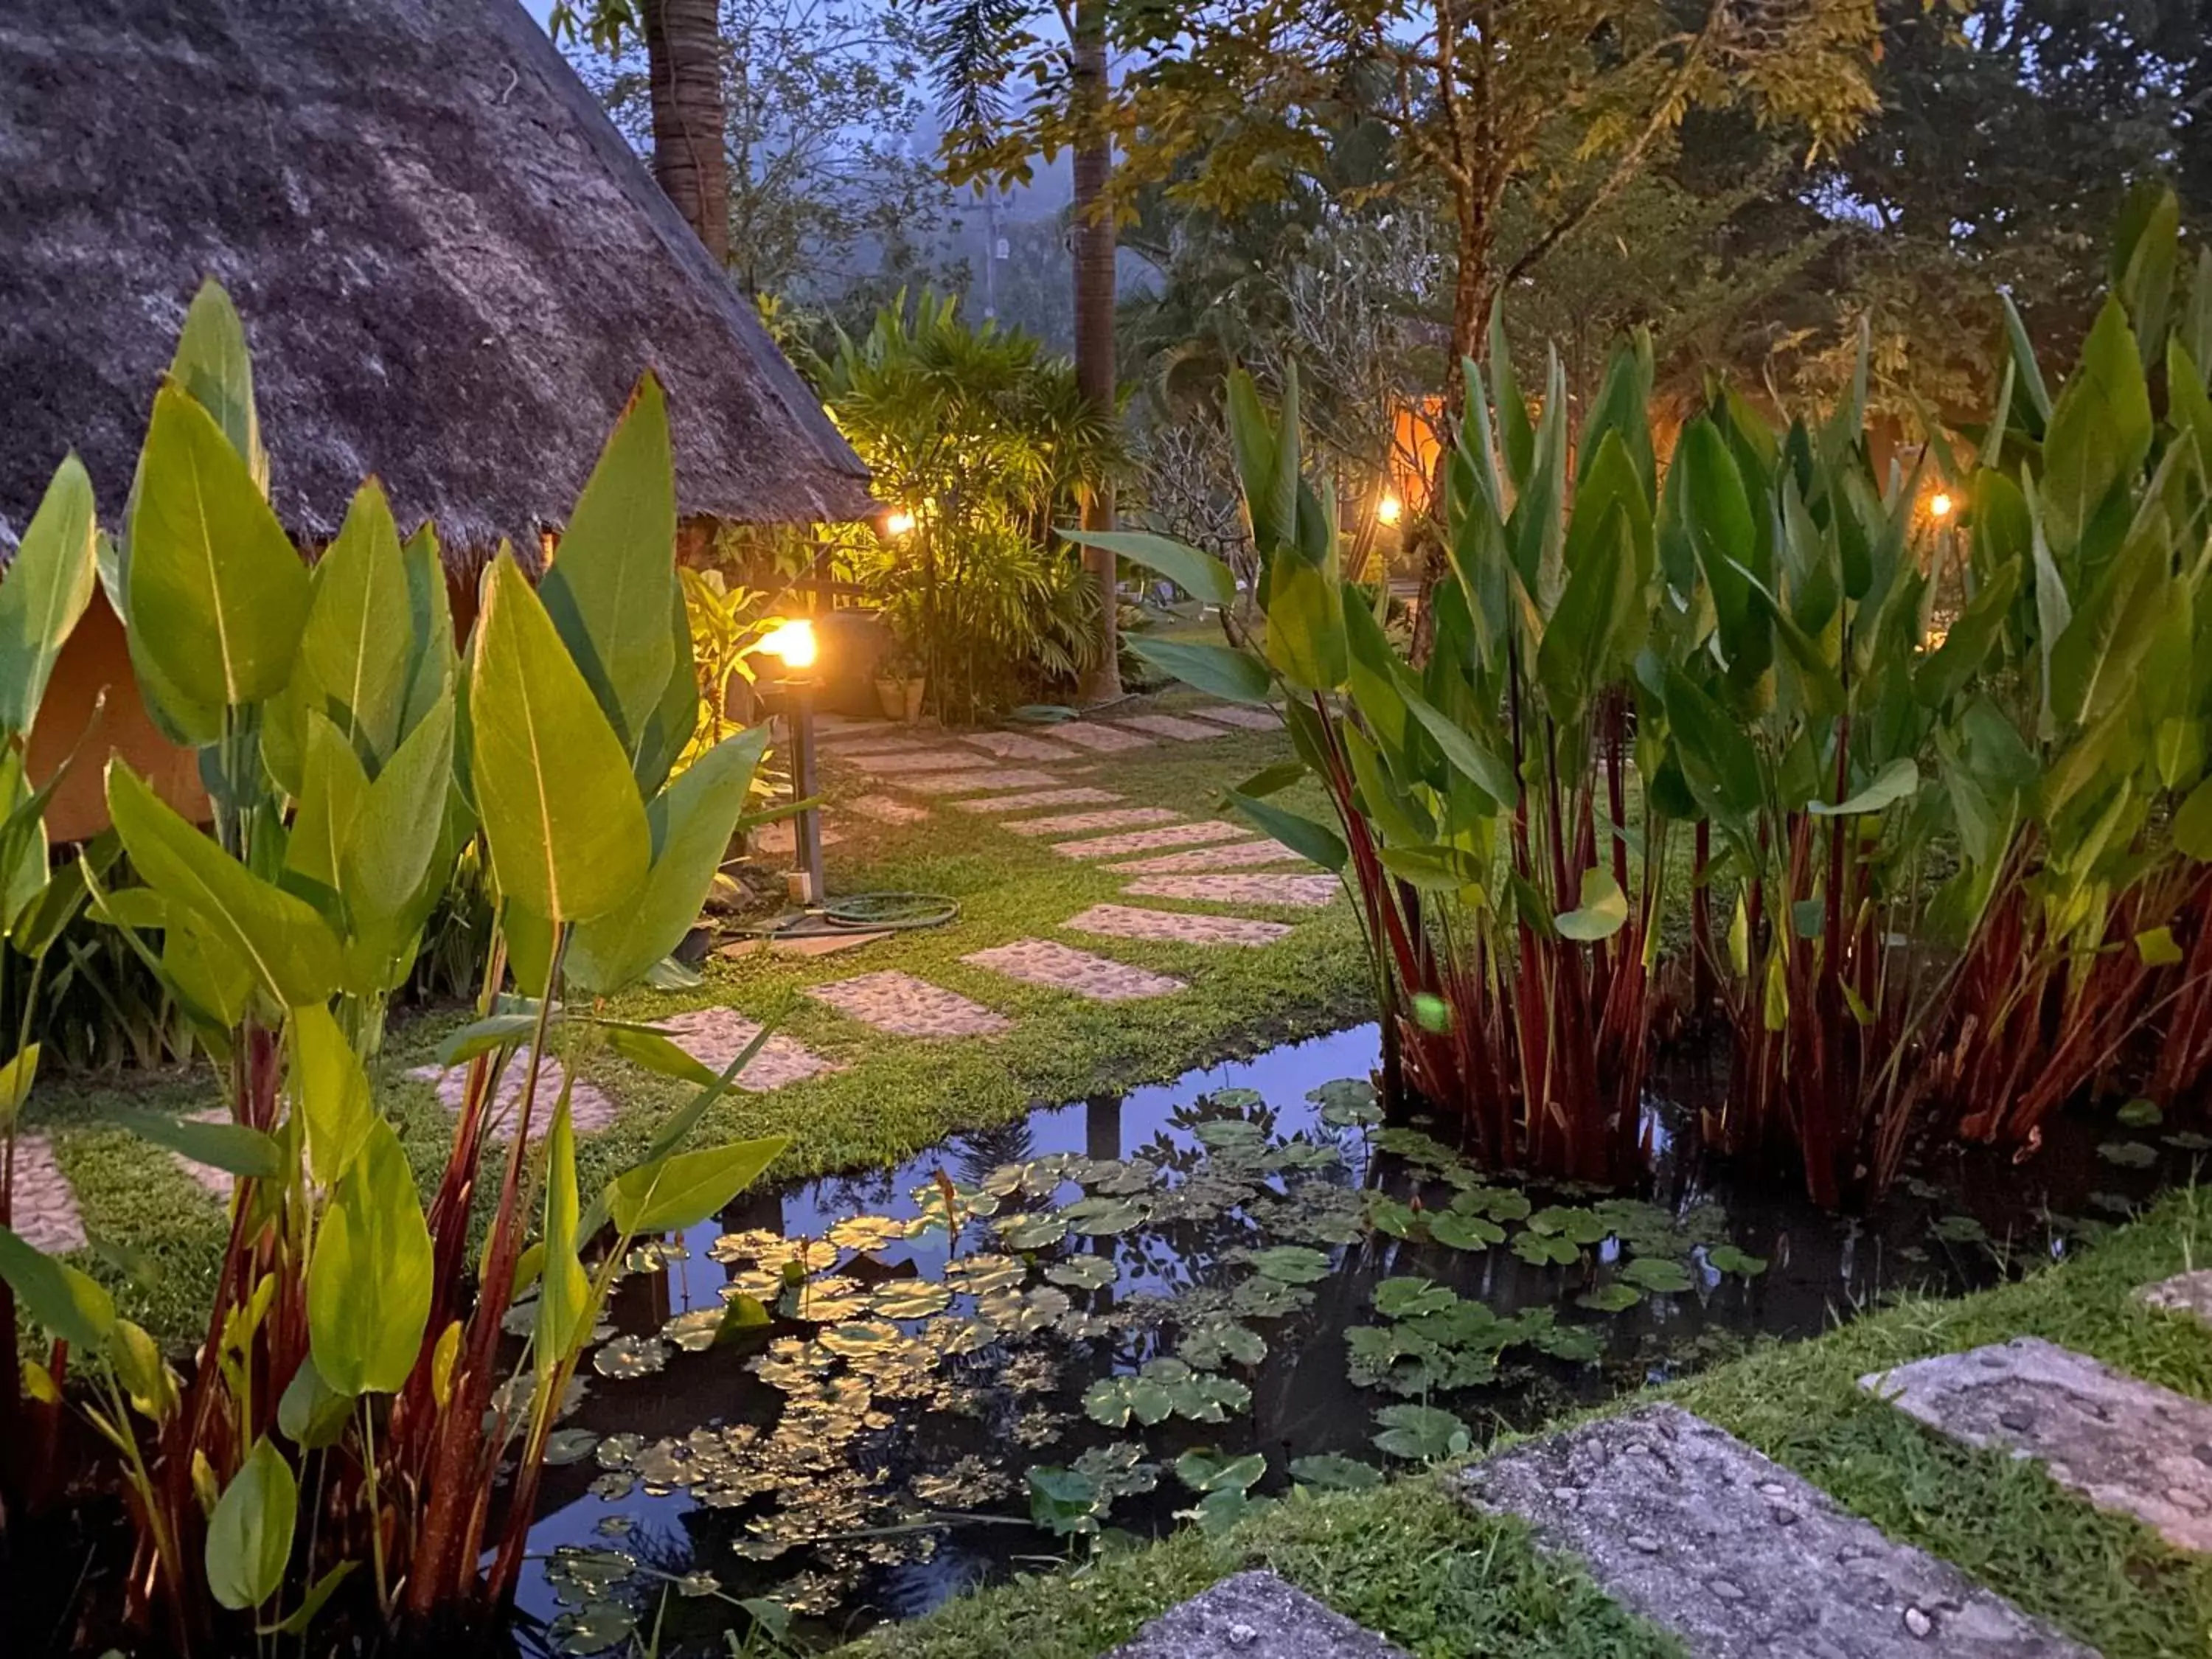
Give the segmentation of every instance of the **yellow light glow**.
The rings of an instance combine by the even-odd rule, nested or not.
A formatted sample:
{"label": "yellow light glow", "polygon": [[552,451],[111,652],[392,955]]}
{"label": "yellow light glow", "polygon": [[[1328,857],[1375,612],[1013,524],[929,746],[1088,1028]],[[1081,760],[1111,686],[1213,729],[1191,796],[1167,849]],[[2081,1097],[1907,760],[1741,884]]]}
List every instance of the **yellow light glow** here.
{"label": "yellow light glow", "polygon": [[1947,492],[1938,491],[1929,499],[1929,508],[1931,516],[1938,520],[1948,518],[1953,512],[1954,504],[1952,496]]}
{"label": "yellow light glow", "polygon": [[1403,504],[1395,494],[1385,493],[1378,501],[1376,507],[1377,522],[1386,526],[1395,526],[1402,518]]}
{"label": "yellow light glow", "polygon": [[902,509],[896,509],[886,514],[883,521],[884,533],[894,538],[904,537],[915,528],[916,518],[911,512]]}
{"label": "yellow light glow", "polygon": [[762,640],[759,647],[762,653],[779,658],[789,669],[804,669],[814,664],[817,655],[817,641],[811,621],[801,618],[782,623]]}

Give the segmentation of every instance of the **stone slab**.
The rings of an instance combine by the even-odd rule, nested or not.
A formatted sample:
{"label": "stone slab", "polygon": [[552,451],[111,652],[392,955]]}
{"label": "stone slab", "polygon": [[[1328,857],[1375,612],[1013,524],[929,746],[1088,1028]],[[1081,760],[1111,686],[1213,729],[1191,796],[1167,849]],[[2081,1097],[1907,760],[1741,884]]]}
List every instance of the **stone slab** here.
{"label": "stone slab", "polygon": [[718,947],[715,954],[731,959],[763,954],[799,958],[812,958],[840,953],[891,936],[889,931],[840,930],[834,933],[813,933],[753,938]]}
{"label": "stone slab", "polygon": [[2180,1549],[2212,1553],[2212,1407],[2124,1375],[2087,1357],[2035,1337],[2020,1337],[2008,1342],[1920,1361],[1862,1378],[1860,1385],[1955,1441],[2038,1461],[2053,1480],[2081,1493],[2099,1508],[2134,1516]]}
{"label": "stone slab", "polygon": [[853,1018],[890,1035],[925,1038],[947,1038],[998,1035],[1012,1028],[1012,1020],[956,993],[902,972],[886,970],[807,988],[806,994]]}
{"label": "stone slab", "polygon": [[986,731],[961,733],[961,741],[1001,758],[1036,762],[1051,762],[1082,758],[1080,751],[1026,733],[1004,731]]}
{"label": "stone slab", "polygon": [[854,759],[874,755],[919,753],[930,749],[934,745],[902,729],[880,726],[873,728],[856,728],[849,733],[817,732],[817,738],[823,751],[839,759]]}
{"label": "stone slab", "polygon": [[1077,834],[1180,823],[1182,815],[1165,807],[1134,807],[1046,817],[1006,823],[1003,827],[1016,834],[1036,836]]}
{"label": "stone slab", "polygon": [[1171,874],[1230,872],[1261,866],[1289,862],[1304,863],[1298,854],[1273,841],[1254,841],[1211,847],[1115,863],[1108,867],[1115,872],[1133,874]]}
{"label": "stone slab", "polygon": [[[796,856],[796,819],[784,819],[757,826],[748,833],[754,855],[767,859],[790,859]],[[825,822],[821,827],[820,840],[823,847],[833,846],[844,839],[843,831]]]}
{"label": "stone slab", "polygon": [[973,754],[957,750],[939,748],[919,748],[908,750],[876,751],[848,757],[840,752],[837,757],[846,761],[855,769],[872,776],[896,777],[936,772],[951,772],[975,768],[976,758]]}
{"label": "stone slab", "polygon": [[1476,1505],[1528,1521],[1546,1545],[1580,1555],[1601,1587],[1629,1608],[1674,1632],[1697,1659],[2095,1659],[2094,1656],[1973,1583],[1954,1566],[1887,1538],[1870,1523],[1841,1510],[1809,1483],[1703,1419],[1662,1403],[1597,1421],[1485,1460],[1462,1474],[1462,1493]]}
{"label": "stone slab", "polygon": [[1185,741],[1194,741],[1217,738],[1224,734],[1221,727],[1171,714],[1137,714],[1115,717],[1115,724],[1158,736]]}
{"label": "stone slab", "polygon": [[1405,1652],[1270,1571],[1255,1569],[1226,1577],[1146,1625],[1132,1641],[1113,1650],[1107,1659],[1407,1659]]}
{"label": "stone slab", "polygon": [[1026,791],[1016,793],[959,800],[951,804],[968,812],[997,814],[1042,807],[1110,804],[1124,798],[1112,792],[1089,786],[1064,788]]}
{"label": "stone slab", "polygon": [[1098,753],[1118,753],[1151,746],[1152,738],[1107,725],[1083,722],[1064,722],[1049,727],[1054,740]]}
{"label": "stone slab", "polygon": [[[733,1009],[718,1006],[678,1014],[656,1022],[679,1047],[718,1075],[759,1035],[761,1027]],[[761,1093],[842,1068],[781,1033],[772,1035],[733,1081],[733,1087]]]}
{"label": "stone slab", "polygon": [[1224,704],[1200,707],[1184,712],[1200,720],[1249,730],[1274,732],[1285,729],[1281,713],[1275,708],[1246,705]]}
{"label": "stone slab", "polygon": [[1207,945],[1265,946],[1292,931],[1288,924],[1235,916],[1162,911],[1103,902],[1086,909],[1060,925],[1067,930],[1112,937]]}
{"label": "stone slab", "polygon": [[1241,826],[1220,821],[1211,820],[1194,823],[1168,823],[1158,828],[1083,840],[1052,843],[1054,851],[1065,856],[1079,858],[1105,858],[1235,838],[1246,833]]}
{"label": "stone slab", "polygon": [[2137,1293],[2138,1298],[2152,1307],[2192,1317],[2209,1326],[2212,1326],[2212,1270],[2197,1270],[2142,1288]]}
{"label": "stone slab", "polygon": [[[228,1205],[234,1192],[235,1178],[229,1172],[173,1152],[171,1157],[179,1170],[220,1202]],[[234,1121],[231,1110],[223,1107],[213,1107],[187,1115],[187,1121],[198,1123],[223,1123]]]}
{"label": "stone slab", "polygon": [[903,823],[921,821],[928,818],[929,811],[926,806],[901,800],[892,796],[882,794],[867,794],[853,798],[842,803],[845,809],[866,817],[884,823]]}
{"label": "stone slab", "polygon": [[86,1248],[87,1239],[74,1190],[55,1158],[50,1139],[41,1133],[22,1133],[17,1136],[15,1151],[12,1229],[27,1242],[45,1253],[59,1254]]}
{"label": "stone slab", "polygon": [[[514,1054],[494,1088],[489,1128],[493,1139],[504,1138],[518,1110],[527,1073],[527,1048]],[[580,1135],[604,1129],[612,1122],[619,1110],[613,1100],[592,1083],[578,1078],[569,1093],[572,1129]],[[528,1139],[534,1144],[549,1132],[565,1074],[559,1060],[549,1057],[540,1069],[538,1097],[533,1109]],[[441,1103],[450,1111],[459,1113],[465,1099],[468,1066],[465,1065],[442,1069],[434,1065],[412,1069],[407,1076],[432,1084]]]}
{"label": "stone slab", "polygon": [[1171,898],[1186,901],[1298,908],[1320,908],[1330,903],[1341,890],[1338,878],[1329,875],[1288,874],[1218,874],[1213,875],[1148,876],[1132,882],[1122,890],[1129,896]]}
{"label": "stone slab", "polygon": [[964,956],[962,960],[1024,981],[1061,990],[1096,1001],[1110,1002],[1164,996],[1186,988],[1184,981],[1048,940],[1024,939]]}
{"label": "stone slab", "polygon": [[1058,781],[1049,775],[1032,769],[1006,769],[994,770],[981,769],[900,776],[895,785],[911,793],[933,796],[1006,791],[1024,791],[1047,788]]}

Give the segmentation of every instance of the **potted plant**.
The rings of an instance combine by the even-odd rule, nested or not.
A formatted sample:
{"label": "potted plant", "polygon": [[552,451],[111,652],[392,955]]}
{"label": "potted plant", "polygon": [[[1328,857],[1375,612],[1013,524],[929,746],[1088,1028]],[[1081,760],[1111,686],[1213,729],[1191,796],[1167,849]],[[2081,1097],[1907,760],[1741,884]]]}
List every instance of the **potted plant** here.
{"label": "potted plant", "polygon": [[911,724],[919,719],[927,686],[926,666],[919,652],[901,635],[875,665],[875,687],[884,718]]}

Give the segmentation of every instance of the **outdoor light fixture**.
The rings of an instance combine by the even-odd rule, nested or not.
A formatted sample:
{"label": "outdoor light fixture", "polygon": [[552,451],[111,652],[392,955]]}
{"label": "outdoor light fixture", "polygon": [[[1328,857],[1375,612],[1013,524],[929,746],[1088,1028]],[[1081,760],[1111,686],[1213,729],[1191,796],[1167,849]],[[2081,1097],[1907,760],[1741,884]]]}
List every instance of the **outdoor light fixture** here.
{"label": "outdoor light fixture", "polygon": [[1938,491],[1929,499],[1929,508],[1931,516],[1939,520],[1948,518],[1953,512],[1954,504],[1952,496],[1947,492]]}
{"label": "outdoor light fixture", "polygon": [[905,509],[895,509],[885,515],[883,520],[883,528],[885,534],[894,538],[901,538],[908,534],[915,528],[916,520],[914,514]]}
{"label": "outdoor light fixture", "polygon": [[1403,505],[1398,495],[1386,492],[1380,497],[1376,508],[1377,520],[1382,526],[1393,526],[1399,523],[1402,515]]}
{"label": "outdoor light fixture", "polygon": [[[783,622],[761,640],[760,653],[780,659],[785,669],[783,688],[791,735],[791,770],[793,803],[810,800],[818,791],[813,700],[816,682],[809,672],[817,659],[817,644],[811,620],[803,617]],[[793,902],[806,906],[820,905],[825,895],[819,810],[809,805],[798,812],[793,825],[795,866],[787,878]]]}

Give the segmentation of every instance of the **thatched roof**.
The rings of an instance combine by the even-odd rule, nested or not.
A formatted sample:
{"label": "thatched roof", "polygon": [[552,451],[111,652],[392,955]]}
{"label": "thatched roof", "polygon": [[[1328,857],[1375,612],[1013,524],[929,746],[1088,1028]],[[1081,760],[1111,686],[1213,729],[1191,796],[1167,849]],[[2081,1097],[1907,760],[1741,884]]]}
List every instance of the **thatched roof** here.
{"label": "thatched roof", "polygon": [[405,524],[431,517],[451,547],[477,549],[561,522],[642,368],[656,368],[669,392],[681,511],[752,523],[846,520],[870,513],[865,470],[554,46],[514,0],[6,0],[0,11],[0,531],[21,528],[58,460],[74,447],[90,467],[104,514],[120,514],[153,396],[192,292],[208,273],[225,283],[246,321],[278,512],[303,539],[331,534],[362,477],[380,475]]}

